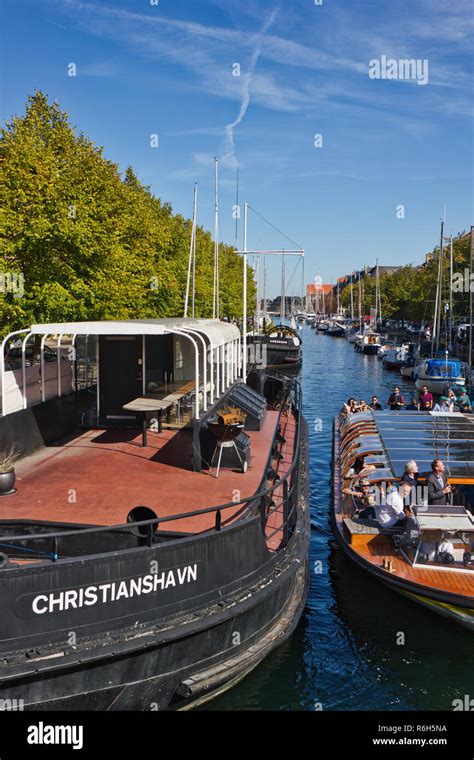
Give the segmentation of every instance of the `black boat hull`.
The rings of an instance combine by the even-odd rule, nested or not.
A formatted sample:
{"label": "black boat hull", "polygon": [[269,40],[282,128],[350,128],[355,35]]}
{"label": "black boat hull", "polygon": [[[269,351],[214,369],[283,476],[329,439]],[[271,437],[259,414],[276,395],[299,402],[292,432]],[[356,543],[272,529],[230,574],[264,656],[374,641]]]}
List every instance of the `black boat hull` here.
{"label": "black boat hull", "polygon": [[[276,553],[268,552],[260,514],[216,531],[150,547],[145,546],[92,558],[74,558],[61,563],[32,567],[31,572],[12,569],[1,597],[3,610],[14,608],[16,614],[5,631],[0,669],[0,699],[22,704],[24,710],[146,710],[185,709],[208,699],[236,683],[294,631],[304,607],[308,583],[309,514],[307,472],[307,431],[303,420],[299,461],[296,469],[295,518],[286,546]],[[123,583],[142,578],[157,561],[160,566],[151,571],[168,580],[171,571],[174,583],[163,582],[154,594],[135,596],[68,608],[61,589],[97,588],[105,580],[114,585],[114,597]]]}

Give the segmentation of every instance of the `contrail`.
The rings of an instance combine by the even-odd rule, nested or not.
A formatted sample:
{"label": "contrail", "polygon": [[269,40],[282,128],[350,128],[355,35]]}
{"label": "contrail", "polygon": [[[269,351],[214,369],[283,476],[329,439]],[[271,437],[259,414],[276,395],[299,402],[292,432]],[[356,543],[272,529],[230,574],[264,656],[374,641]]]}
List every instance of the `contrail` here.
{"label": "contrail", "polygon": [[231,157],[235,159],[235,150],[234,129],[241,123],[245,116],[250,103],[250,90],[256,66],[262,51],[263,40],[265,35],[274,22],[278,11],[278,6],[276,6],[263,26],[259,34],[256,46],[252,54],[250,61],[249,69],[243,81],[243,96],[241,106],[236,120],[225,127],[226,133],[226,139],[225,158]]}

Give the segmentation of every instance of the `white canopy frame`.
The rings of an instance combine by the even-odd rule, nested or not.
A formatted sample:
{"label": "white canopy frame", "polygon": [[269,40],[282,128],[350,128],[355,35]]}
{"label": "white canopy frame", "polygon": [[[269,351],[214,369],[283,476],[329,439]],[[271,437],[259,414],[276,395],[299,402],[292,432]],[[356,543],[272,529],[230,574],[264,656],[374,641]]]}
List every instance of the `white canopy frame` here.
{"label": "white canopy frame", "polygon": [[15,336],[30,332],[29,328],[18,330],[10,332],[2,341],[0,348],[0,373],[1,395],[1,413],[3,417],[5,414],[5,403],[6,399],[5,392],[5,354],[4,356],[5,347],[10,340]]}
{"label": "white canopy frame", "polygon": [[[235,324],[205,319],[165,319],[161,320],[142,320],[37,324],[27,328],[9,333],[2,341],[0,347],[0,384],[2,408],[2,414],[5,414],[5,347],[9,341],[16,336],[22,336],[22,376],[21,389],[23,410],[28,407],[26,375],[26,346],[31,337],[41,335],[40,352],[41,394],[41,402],[46,402],[45,373],[45,347],[47,339],[56,336],[57,358],[57,396],[62,397],[63,391],[61,374],[62,342],[67,336],[72,338],[74,372],[77,365],[76,344],[78,336],[123,335],[131,335],[142,336],[142,353],[144,388],[146,367],[145,339],[147,335],[176,335],[187,339],[193,346],[195,383],[195,418],[199,420],[201,409],[201,373],[203,382],[202,411],[208,411],[208,400],[212,406],[231,384],[241,376],[242,363],[240,353],[241,339],[240,332]],[[99,416],[100,393],[99,394],[99,376],[97,380],[97,411]],[[207,366],[208,355],[211,361],[211,370]],[[97,359],[100,363],[99,351],[97,347]],[[202,358],[202,373],[199,365]]]}

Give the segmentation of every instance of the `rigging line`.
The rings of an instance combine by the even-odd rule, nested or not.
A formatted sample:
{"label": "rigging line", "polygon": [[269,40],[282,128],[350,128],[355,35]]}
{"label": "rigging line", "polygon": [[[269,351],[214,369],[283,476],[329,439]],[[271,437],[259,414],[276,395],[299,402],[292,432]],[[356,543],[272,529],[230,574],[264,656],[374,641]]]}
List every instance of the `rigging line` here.
{"label": "rigging line", "polygon": [[299,267],[300,262],[298,259],[297,261],[292,274],[290,278],[288,283],[286,285],[287,290],[290,286],[292,282],[293,278],[296,273],[298,267]]}
{"label": "rigging line", "polygon": [[293,245],[303,251],[303,247],[290,238],[278,228],[257,211],[248,203],[248,208],[250,208],[253,212],[256,215],[260,218],[271,227],[285,238]]}

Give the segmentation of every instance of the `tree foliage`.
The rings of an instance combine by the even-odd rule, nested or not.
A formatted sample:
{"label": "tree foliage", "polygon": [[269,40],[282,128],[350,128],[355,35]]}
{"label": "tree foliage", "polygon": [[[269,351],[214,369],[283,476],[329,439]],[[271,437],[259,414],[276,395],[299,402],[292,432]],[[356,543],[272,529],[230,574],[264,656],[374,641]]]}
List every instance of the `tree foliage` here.
{"label": "tree foliage", "polygon": [[[0,321],[2,334],[35,322],[95,319],[153,318],[183,316],[191,227],[191,221],[173,213],[171,206],[153,195],[148,187],[142,185],[130,166],[122,179],[118,166],[104,157],[103,150],[72,128],[67,115],[56,102],[50,104],[43,92],[37,92],[28,99],[25,115],[13,117],[0,134],[0,272],[24,276],[24,292],[22,297],[5,286],[0,294]],[[220,248],[221,316],[240,317],[242,308],[242,261],[233,248],[223,244]],[[196,317],[212,317],[214,243],[210,233],[201,227],[197,229]],[[249,268],[248,303],[253,304],[255,297],[255,285]]]}
{"label": "tree foliage", "polygon": [[[404,319],[419,321],[431,321],[433,317],[438,278],[440,250],[438,246],[427,258],[427,262],[422,267],[406,266],[402,267],[392,274],[385,274],[380,277],[380,289],[383,318]],[[453,239],[453,282],[456,274],[463,274],[470,266],[470,237],[463,231]],[[365,276],[362,280],[363,305],[363,314],[368,316],[375,305],[376,277]],[[450,261],[449,242],[443,251],[442,268],[442,305],[449,303]],[[453,312],[455,316],[466,316],[469,312],[469,292],[466,290],[453,293]],[[358,314],[359,284],[344,288],[341,294],[341,305],[347,308],[350,306],[350,291],[353,286],[353,297],[356,317]]]}

